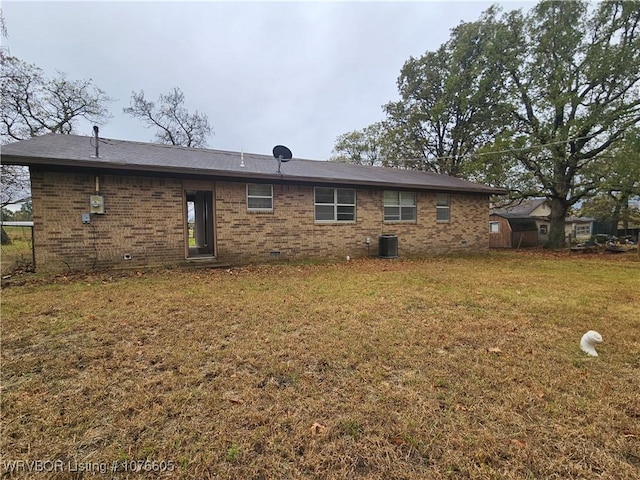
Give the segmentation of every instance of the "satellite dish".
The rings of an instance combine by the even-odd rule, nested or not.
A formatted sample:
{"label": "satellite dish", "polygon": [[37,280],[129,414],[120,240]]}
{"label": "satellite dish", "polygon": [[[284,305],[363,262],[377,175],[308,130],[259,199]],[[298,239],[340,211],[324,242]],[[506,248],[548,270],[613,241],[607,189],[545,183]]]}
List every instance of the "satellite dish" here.
{"label": "satellite dish", "polygon": [[280,167],[282,162],[289,162],[292,158],[292,153],[290,149],[282,145],[278,145],[273,148],[273,155],[278,161],[278,169],[277,173],[281,173]]}
{"label": "satellite dish", "polygon": [[285,146],[281,145],[278,145],[273,148],[273,156],[283,162],[287,162],[292,159],[292,153],[290,149]]}

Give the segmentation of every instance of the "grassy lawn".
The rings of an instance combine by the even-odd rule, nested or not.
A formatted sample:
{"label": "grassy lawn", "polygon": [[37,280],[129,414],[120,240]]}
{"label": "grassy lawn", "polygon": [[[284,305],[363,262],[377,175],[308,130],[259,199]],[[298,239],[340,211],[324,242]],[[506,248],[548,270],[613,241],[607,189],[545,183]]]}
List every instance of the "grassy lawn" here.
{"label": "grassy lawn", "polygon": [[7,245],[2,245],[0,251],[1,267],[0,267],[2,275],[8,274],[17,269],[21,270],[32,264],[32,247],[31,228],[27,227],[23,227],[5,226],[4,229],[11,239],[11,243]]}
{"label": "grassy lawn", "polygon": [[[11,460],[59,461],[60,470],[41,473],[16,472],[11,478],[83,478],[73,468],[97,468],[115,462],[149,460],[142,468],[169,468],[168,472],[126,472],[124,466],[96,478],[281,479],[573,478],[640,479],[640,262],[636,256],[495,253],[487,256],[388,261],[375,259],[328,265],[275,265],[226,270],[175,270],[91,275],[31,281],[2,291],[2,472]],[[596,359],[579,351],[579,339],[591,328],[605,337]]]}

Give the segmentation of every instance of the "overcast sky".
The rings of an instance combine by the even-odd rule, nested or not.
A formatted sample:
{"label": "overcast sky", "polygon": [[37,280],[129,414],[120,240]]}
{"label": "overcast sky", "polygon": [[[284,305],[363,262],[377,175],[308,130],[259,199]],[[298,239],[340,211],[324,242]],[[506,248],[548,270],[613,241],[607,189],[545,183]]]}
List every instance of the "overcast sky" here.
{"label": "overcast sky", "polygon": [[[46,73],[65,72],[70,79],[91,79],[116,101],[109,106],[113,118],[99,130],[102,137],[151,142],[155,133],[121,112],[129,103],[132,91],[143,90],[149,101],[177,86],[184,91],[187,109],[206,113],[215,133],[209,140],[210,148],[270,154],[274,145],[283,143],[292,150],[294,157],[322,160],[330,158],[337,135],[363,128],[383,118],[382,105],[398,98],[396,80],[405,61],[436,49],[449,38],[450,30],[462,21],[474,21],[493,3],[499,3],[506,10],[533,7],[534,2],[433,1],[409,2],[67,2],[2,1],[2,8],[9,36],[1,41],[10,54],[42,68]],[[82,124],[76,133],[91,135],[91,125]]]}

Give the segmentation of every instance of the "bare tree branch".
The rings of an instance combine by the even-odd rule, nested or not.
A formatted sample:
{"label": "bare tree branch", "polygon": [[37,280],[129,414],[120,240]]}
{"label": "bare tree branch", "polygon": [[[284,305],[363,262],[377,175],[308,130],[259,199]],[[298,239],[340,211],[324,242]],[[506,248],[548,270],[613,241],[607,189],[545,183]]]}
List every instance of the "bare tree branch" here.
{"label": "bare tree branch", "polygon": [[[103,124],[111,117],[106,104],[112,101],[103,91],[94,85],[92,80],[70,80],[62,73],[57,73],[55,77],[49,79],[40,68],[14,57],[2,55],[0,59],[0,92],[1,98],[0,137],[3,144],[49,133],[57,133],[68,134],[73,133],[78,120],[84,119],[92,123]],[[2,207],[11,204],[21,203],[29,197],[29,177],[26,168],[7,165],[1,165],[0,185],[2,192],[0,198]]]}
{"label": "bare tree branch", "polygon": [[184,106],[184,93],[177,87],[168,93],[160,95],[157,107],[154,102],[145,100],[143,89],[138,93],[132,92],[130,106],[123,109],[124,113],[142,120],[148,128],[157,128],[155,137],[158,142],[164,144],[201,148],[207,146],[207,138],[213,133],[209,123],[207,115],[197,112],[190,114]]}

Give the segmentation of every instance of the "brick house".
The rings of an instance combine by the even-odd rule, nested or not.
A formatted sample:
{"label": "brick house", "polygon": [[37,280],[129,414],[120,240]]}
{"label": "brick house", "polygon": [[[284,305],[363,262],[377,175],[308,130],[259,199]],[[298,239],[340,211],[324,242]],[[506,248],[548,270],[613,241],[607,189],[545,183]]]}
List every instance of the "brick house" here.
{"label": "brick house", "polygon": [[397,235],[398,253],[404,256],[487,251],[489,246],[487,226],[490,196],[505,191],[434,173],[294,159],[278,168],[278,161],[271,156],[106,139],[90,137],[51,134],[3,146],[2,163],[29,166],[33,202],[36,267],[47,272],[156,265],[171,265],[195,262],[233,265],[274,261],[377,256],[379,235]]}

